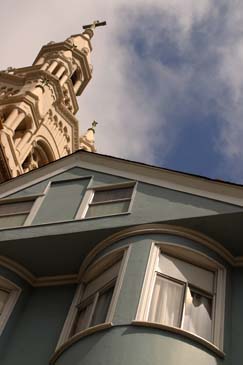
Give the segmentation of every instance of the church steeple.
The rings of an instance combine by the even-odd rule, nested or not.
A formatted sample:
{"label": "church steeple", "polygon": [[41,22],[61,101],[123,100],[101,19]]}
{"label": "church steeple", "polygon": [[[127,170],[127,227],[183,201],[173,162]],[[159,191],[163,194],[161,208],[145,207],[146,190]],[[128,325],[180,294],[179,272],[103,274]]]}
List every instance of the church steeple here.
{"label": "church steeple", "polygon": [[9,68],[5,71],[0,71],[0,182],[11,178],[60,158],[75,151],[80,148],[78,121],[75,117],[78,107],[76,96],[81,95],[84,89],[92,78],[92,67],[90,57],[92,49],[91,40],[94,28],[100,24],[95,21],[92,25],[84,27],[83,33],[71,36],[63,42],[51,42],[42,47],[32,66],[17,69]]}

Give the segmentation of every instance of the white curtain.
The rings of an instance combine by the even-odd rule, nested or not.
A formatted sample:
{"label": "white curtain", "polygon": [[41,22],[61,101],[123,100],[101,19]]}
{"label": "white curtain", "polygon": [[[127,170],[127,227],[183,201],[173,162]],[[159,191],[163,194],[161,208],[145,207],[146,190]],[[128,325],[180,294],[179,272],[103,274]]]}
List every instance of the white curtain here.
{"label": "white curtain", "polygon": [[149,314],[148,320],[152,322],[156,322],[167,325],[174,326],[180,326],[180,320],[184,288],[183,285],[158,275],[157,275],[152,298]]}
{"label": "white curtain", "polygon": [[212,299],[201,294],[194,292],[188,288],[186,298],[185,307],[185,311],[183,327],[184,329],[196,334],[210,341],[212,338]]}

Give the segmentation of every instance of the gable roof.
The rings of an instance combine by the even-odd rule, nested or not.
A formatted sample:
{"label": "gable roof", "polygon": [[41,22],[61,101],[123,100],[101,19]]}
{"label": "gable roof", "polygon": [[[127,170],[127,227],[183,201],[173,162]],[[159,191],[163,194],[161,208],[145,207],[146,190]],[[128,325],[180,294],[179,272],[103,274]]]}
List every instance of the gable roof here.
{"label": "gable roof", "polygon": [[27,173],[0,184],[0,198],[13,193],[26,187],[74,167],[78,167],[85,168],[129,179],[141,181],[150,184],[203,197],[243,207],[243,186],[239,184],[224,182],[220,180],[214,180],[209,178],[150,165],[101,154],[79,150],[72,154],[50,163],[36,170],[31,171]]}

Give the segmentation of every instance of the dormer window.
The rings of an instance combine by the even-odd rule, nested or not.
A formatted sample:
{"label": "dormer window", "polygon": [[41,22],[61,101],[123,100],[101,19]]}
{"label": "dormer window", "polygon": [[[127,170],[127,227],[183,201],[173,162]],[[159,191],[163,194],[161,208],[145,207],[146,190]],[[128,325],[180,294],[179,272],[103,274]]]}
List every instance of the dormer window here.
{"label": "dormer window", "polygon": [[105,187],[98,187],[92,190],[91,193],[89,203],[84,214],[84,218],[90,218],[104,216],[108,216],[120,214],[124,213],[128,213],[130,209],[132,197],[134,192],[134,183],[131,184],[107,186]]}

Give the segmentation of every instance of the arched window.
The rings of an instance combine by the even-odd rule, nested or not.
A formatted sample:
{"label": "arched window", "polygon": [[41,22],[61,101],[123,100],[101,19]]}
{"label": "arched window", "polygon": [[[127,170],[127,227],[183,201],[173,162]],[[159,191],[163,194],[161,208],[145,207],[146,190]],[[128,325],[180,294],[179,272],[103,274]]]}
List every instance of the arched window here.
{"label": "arched window", "polygon": [[78,80],[78,70],[75,70],[72,75],[71,78],[71,79],[73,86],[75,85]]}
{"label": "arched window", "polygon": [[37,168],[45,165],[50,162],[55,160],[54,156],[50,148],[47,144],[47,143],[41,140],[39,140],[28,155],[23,163],[23,168],[24,172],[27,172]]}

